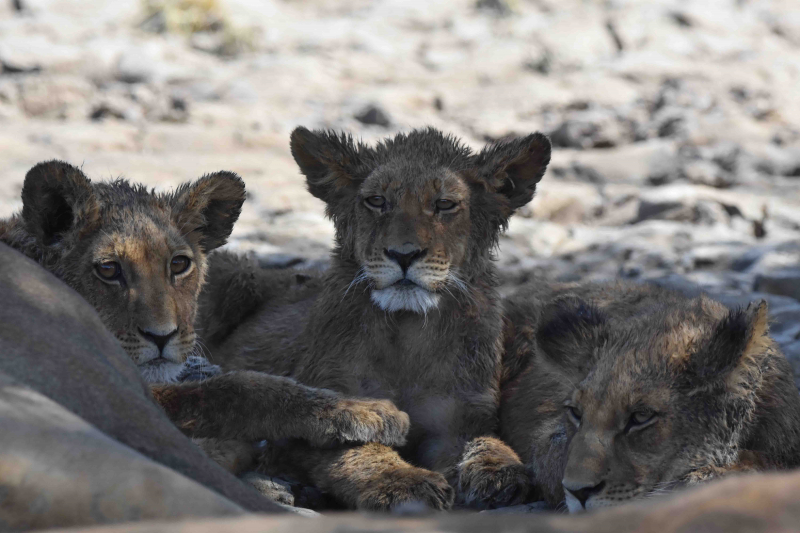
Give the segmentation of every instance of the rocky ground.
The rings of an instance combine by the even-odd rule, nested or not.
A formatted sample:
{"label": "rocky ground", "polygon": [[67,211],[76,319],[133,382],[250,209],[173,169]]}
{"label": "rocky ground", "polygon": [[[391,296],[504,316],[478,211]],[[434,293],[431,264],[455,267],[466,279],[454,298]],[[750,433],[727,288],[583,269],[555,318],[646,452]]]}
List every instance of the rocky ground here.
{"label": "rocky ground", "polygon": [[308,194],[288,151],[288,134],[294,126],[344,128],[369,141],[418,126],[433,125],[455,134],[477,149],[488,141],[537,130],[549,133],[557,150],[535,201],[514,219],[497,255],[507,291],[534,275],[563,280],[621,278],[656,280],[691,291],[707,290],[731,303],[768,298],[775,322],[772,330],[789,355],[800,361],[800,103],[795,91],[800,81],[800,5],[794,0],[453,0],[437,2],[413,0],[0,0],[0,217],[20,208],[19,195],[25,171],[38,161],[56,157],[81,165],[92,179],[122,176],[164,188],[221,168],[236,171],[246,179],[250,196],[230,247],[257,253],[267,265],[323,262],[333,235],[321,203]]}

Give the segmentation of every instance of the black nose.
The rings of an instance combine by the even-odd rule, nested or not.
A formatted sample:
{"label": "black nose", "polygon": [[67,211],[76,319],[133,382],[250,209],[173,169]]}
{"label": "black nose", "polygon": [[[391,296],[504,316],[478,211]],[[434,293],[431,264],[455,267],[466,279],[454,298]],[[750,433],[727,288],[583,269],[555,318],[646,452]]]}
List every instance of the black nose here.
{"label": "black nose", "polygon": [[595,485],[585,485],[573,484],[566,482],[563,483],[565,490],[572,494],[575,498],[579,500],[583,508],[585,508],[586,501],[593,495],[597,494],[603,490],[606,481],[602,481]]}
{"label": "black nose", "polygon": [[163,335],[156,334],[142,330],[141,328],[137,329],[142,337],[156,345],[159,349],[159,353],[163,353],[163,350],[171,338],[177,334],[178,330],[177,328],[171,332],[167,334]]}
{"label": "black nose", "polygon": [[398,263],[404,274],[405,274],[412,264],[426,255],[427,250],[417,249],[407,252],[401,252],[391,249],[385,249],[384,252],[387,257]]}

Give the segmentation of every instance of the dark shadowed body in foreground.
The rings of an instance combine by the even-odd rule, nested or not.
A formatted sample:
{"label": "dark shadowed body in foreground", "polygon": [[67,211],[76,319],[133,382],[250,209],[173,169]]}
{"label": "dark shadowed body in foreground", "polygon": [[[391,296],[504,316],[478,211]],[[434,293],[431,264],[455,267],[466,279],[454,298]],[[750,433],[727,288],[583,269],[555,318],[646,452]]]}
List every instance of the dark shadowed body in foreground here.
{"label": "dark shadowed body in foreground", "polygon": [[311,521],[286,517],[250,517],[177,523],[148,523],[96,528],[82,531],[97,533],[252,533],[267,531],[274,533],[345,533],[368,532],[483,533],[487,531],[498,533],[685,533],[692,532],[715,533],[772,533],[795,532],[800,521],[800,473],[788,474],[756,475],[738,477],[687,491],[669,498],[660,498],[607,510],[571,516],[552,514],[517,515],[453,514],[427,518],[396,519],[349,515],[342,515]]}
{"label": "dark shadowed body in foreground", "polygon": [[4,496],[0,503],[0,527],[21,529],[117,522],[132,519],[230,515],[247,511],[278,512],[281,508],[268,501],[215,464],[185,437],[152,401],[135,365],[105,328],[93,308],[67,286],[23,256],[0,243],[0,428],[0,482]]}

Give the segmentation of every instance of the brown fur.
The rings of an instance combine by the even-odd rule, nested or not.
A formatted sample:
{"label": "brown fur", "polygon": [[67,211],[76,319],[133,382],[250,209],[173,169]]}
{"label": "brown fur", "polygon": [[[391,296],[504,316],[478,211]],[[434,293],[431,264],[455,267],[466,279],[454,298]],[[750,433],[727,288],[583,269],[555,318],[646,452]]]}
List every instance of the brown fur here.
{"label": "brown fur", "polygon": [[[394,137],[371,149],[347,137],[299,128],[292,133],[291,151],[305,176],[310,192],[327,203],[327,213],[335,223],[337,239],[331,267],[320,279],[291,288],[287,280],[262,280],[276,275],[238,266],[235,258],[221,254],[212,260],[208,296],[203,296],[202,336],[216,360],[232,368],[261,370],[291,376],[308,385],[329,388],[348,394],[391,399],[411,416],[412,428],[402,461],[392,450],[373,448],[371,463],[383,469],[382,482],[371,485],[391,494],[382,499],[348,488],[337,494],[348,502],[383,508],[395,502],[420,499],[437,508],[447,507],[445,477],[456,490],[459,505],[478,507],[502,505],[524,500],[529,482],[523,466],[509,448],[490,436],[497,427],[501,318],[491,251],[514,210],[530,201],[549,160],[550,144],[541,133],[490,146],[476,154],[432,128]],[[333,454],[333,462],[317,469],[317,484],[338,490],[337,479],[364,463]],[[417,485],[390,481],[402,474],[417,476]],[[285,289],[278,299],[268,288],[273,281]],[[431,469],[445,476],[413,468],[412,464]],[[228,315],[224,310],[243,309]]]}
{"label": "brown fur", "polygon": [[[96,307],[105,325],[112,331],[148,381],[157,382],[174,380],[187,356],[196,349],[194,327],[199,294],[205,278],[207,253],[225,242],[237,220],[245,195],[244,184],[237,175],[225,172],[208,175],[193,183],[180,186],[174,192],[160,195],[120,179],[110,183],[93,183],[78,169],[62,162],[52,161],[33,166],[24,180],[22,213],[0,223],[0,240],[40,262]],[[180,428],[194,437],[248,440],[271,438],[303,438],[317,445],[345,442],[382,442],[392,445],[403,444],[408,427],[408,417],[386,401],[347,399],[333,392],[309,388],[286,378],[250,372],[226,374],[197,383],[153,385],[151,389],[154,398]],[[112,282],[104,281],[95,270],[97,263],[115,261],[122,267],[122,277]],[[185,273],[172,275],[169,262],[178,254],[191,258],[191,265]],[[178,333],[160,350],[143,332],[165,333],[174,330]],[[233,467],[248,456],[230,459],[230,450],[247,450],[239,445],[218,456]]]}
{"label": "brown fur", "polygon": [[800,396],[794,385],[791,368],[768,333],[766,302],[751,305],[747,309],[731,310],[704,296],[690,299],[669,290],[647,286],[617,283],[576,286],[532,287],[506,300],[505,371],[501,412],[502,435],[531,467],[542,496],[555,506],[566,499],[570,510],[612,505],[735,472],[788,468],[800,465]]}

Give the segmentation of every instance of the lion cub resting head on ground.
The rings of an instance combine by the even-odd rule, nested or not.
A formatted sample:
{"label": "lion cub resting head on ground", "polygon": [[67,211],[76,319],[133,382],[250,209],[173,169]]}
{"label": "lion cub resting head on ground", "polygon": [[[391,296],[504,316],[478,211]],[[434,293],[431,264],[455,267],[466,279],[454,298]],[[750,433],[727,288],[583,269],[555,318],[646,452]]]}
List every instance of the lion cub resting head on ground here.
{"label": "lion cub resting head on ground", "polygon": [[542,496],[554,506],[565,500],[570,511],[608,506],[721,476],[733,472],[800,466],[800,396],[795,386],[790,366],[768,334],[766,302],[733,311],[704,296],[691,299],[666,289],[632,284],[608,284],[531,289],[506,300],[506,374],[501,412],[503,437],[531,467]]}

